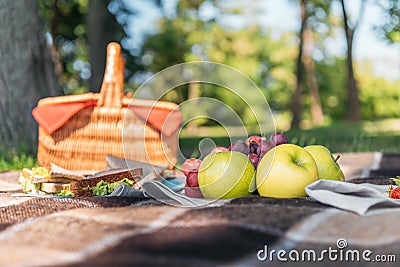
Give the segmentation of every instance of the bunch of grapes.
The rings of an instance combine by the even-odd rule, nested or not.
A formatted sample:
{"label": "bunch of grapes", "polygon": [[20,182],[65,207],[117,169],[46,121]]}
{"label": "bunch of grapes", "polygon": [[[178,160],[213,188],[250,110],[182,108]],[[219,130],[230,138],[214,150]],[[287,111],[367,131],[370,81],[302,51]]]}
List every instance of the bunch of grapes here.
{"label": "bunch of grapes", "polygon": [[236,141],[237,142],[232,143],[228,149],[231,151],[237,151],[247,155],[249,159],[252,163],[255,168],[257,168],[259,162],[264,155],[270,150],[274,147],[279,145],[288,143],[288,140],[286,136],[283,132],[276,132],[271,135],[269,140],[266,139],[259,136],[251,136],[244,141],[240,140]]}

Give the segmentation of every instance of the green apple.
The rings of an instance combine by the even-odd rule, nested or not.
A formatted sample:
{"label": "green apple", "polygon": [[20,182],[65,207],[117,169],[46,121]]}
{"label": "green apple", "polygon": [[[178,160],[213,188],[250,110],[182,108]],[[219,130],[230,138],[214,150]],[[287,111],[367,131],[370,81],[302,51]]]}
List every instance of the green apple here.
{"label": "green apple", "polygon": [[318,179],[318,169],[315,161],[309,152],[299,146],[291,144],[283,144],[273,148],[265,154],[258,165],[256,177],[256,183],[259,194],[263,196],[282,198],[306,197],[305,187]]}
{"label": "green apple", "polygon": [[198,175],[198,180],[199,186],[204,198],[216,199],[225,198],[233,198],[251,195],[251,193],[249,189],[254,188],[254,181],[255,169],[247,156],[242,153],[233,151],[223,152],[208,154],[201,163]]}
{"label": "green apple", "polygon": [[306,150],[311,154],[316,162],[318,170],[318,178],[321,179],[333,180],[344,181],[344,175],[340,167],[336,161],[333,157],[329,149],[321,145],[312,145],[304,148]]}

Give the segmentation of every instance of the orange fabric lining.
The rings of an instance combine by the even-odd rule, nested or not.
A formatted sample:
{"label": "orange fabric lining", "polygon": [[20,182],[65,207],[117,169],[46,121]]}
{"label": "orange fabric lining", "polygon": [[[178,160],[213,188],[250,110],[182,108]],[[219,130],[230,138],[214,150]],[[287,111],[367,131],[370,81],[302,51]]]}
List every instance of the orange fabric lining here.
{"label": "orange fabric lining", "polygon": [[[61,127],[73,116],[80,111],[86,108],[94,108],[96,105],[96,101],[89,101],[87,102],[78,102],[61,104],[51,105],[46,105],[35,107],[32,112],[34,118],[47,134],[51,134]],[[152,126],[167,136],[169,136],[177,130],[182,120],[182,113],[178,110],[171,110],[154,107],[136,106],[129,106],[129,109],[133,111],[137,116],[145,120]]]}

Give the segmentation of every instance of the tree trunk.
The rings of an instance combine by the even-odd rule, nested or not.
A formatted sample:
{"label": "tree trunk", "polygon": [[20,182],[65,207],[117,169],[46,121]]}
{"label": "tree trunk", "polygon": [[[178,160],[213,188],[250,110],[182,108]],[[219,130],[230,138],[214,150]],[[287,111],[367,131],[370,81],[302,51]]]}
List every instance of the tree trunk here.
{"label": "tree trunk", "polygon": [[303,62],[305,67],[306,73],[307,82],[310,90],[310,96],[311,112],[313,124],[318,126],[323,124],[324,118],[319,92],[318,84],[316,79],[315,68],[314,62],[312,58],[313,42],[313,33],[309,30],[305,30],[304,39],[304,45]]}
{"label": "tree trunk", "polygon": [[1,119],[0,128],[0,137],[2,149],[18,150],[23,148],[27,153],[33,153],[37,147],[37,126],[31,114],[32,109],[37,103],[40,98],[51,95],[55,95],[59,93],[59,88],[48,48],[45,42],[44,36],[41,30],[42,26],[39,18],[37,1],[11,0],[1,0],[0,5],[0,51],[2,56],[0,67],[0,115]]}
{"label": "tree trunk", "polygon": [[108,8],[109,1],[101,0],[90,0],[87,16],[88,42],[90,50],[89,55],[91,66],[90,91],[97,92],[100,90],[101,85],[104,73],[106,58],[106,48],[108,43],[112,41],[117,41],[119,30],[114,15],[109,12],[107,6]]}
{"label": "tree trunk", "polygon": [[348,34],[351,37],[347,37],[347,66],[348,70],[347,77],[348,104],[347,115],[347,119],[350,121],[354,121],[356,122],[361,120],[358,88],[358,85],[354,75],[353,52],[352,53],[354,31]]}
{"label": "tree trunk", "polygon": [[[188,100],[198,98],[200,95],[200,86],[201,84],[197,82],[192,82],[188,84]],[[194,120],[188,123],[186,129],[187,127],[187,133],[190,135],[196,135],[198,132],[199,124],[198,126],[198,121]]]}
{"label": "tree trunk", "polygon": [[347,106],[347,118],[349,121],[356,122],[361,120],[360,110],[359,95],[359,91],[357,82],[354,75],[353,52],[353,46],[354,34],[358,25],[362,18],[365,5],[365,1],[363,0],[361,4],[359,17],[357,23],[352,27],[349,26],[349,23],[347,13],[344,2],[344,0],[341,0],[341,5],[342,9],[345,34],[346,38],[347,50],[347,60],[346,58],[347,66],[347,91],[348,95]]}
{"label": "tree trunk", "polygon": [[299,128],[302,114],[302,78],[303,74],[302,69],[302,59],[304,40],[304,32],[306,24],[306,17],[305,0],[300,0],[301,14],[301,26],[299,34],[299,48],[297,60],[296,73],[296,85],[294,94],[292,102],[292,111],[293,117],[291,123],[291,127]]}

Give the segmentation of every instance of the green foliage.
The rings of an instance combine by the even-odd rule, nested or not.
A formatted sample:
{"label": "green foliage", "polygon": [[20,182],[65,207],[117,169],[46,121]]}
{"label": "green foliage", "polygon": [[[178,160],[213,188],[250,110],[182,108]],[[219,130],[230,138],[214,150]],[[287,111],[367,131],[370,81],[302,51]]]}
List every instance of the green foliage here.
{"label": "green foliage", "polygon": [[346,108],[345,102],[347,97],[346,86],[346,67],[344,58],[332,58],[332,59],[321,61],[316,62],[316,72],[317,78],[323,110],[325,115],[335,120],[339,120],[345,118]]}
{"label": "green foliage", "polygon": [[[268,31],[263,30],[257,25],[243,29],[231,29],[223,26],[212,19],[206,21],[199,19],[198,10],[204,1],[180,1],[177,7],[177,17],[170,19],[164,18],[160,20],[160,33],[148,37],[142,49],[141,58],[145,71],[153,73],[178,63],[204,60],[222,63],[237,69],[254,81],[264,92],[266,97],[274,109],[283,111],[288,109],[295,79],[293,72],[296,50],[292,43],[293,36],[289,34],[283,36],[277,40],[272,40]],[[224,88],[201,84],[199,96],[211,97],[222,101],[234,109],[237,113],[246,123],[250,123],[253,119],[250,113],[243,109],[239,98]],[[179,102],[186,100],[188,87],[183,86],[175,90],[180,92],[170,93],[163,99],[170,101]],[[212,2],[220,14],[230,14],[231,10],[227,10]]]}
{"label": "green foliage", "polygon": [[155,73],[176,64],[182,63],[185,55],[189,48],[189,45],[186,40],[187,34],[181,26],[179,21],[172,21],[164,18],[160,22],[160,33],[149,37],[146,41],[142,49],[142,61],[147,71]]}
{"label": "green foliage", "polygon": [[51,41],[53,52],[52,54],[60,84],[65,94],[77,93],[81,93],[87,89],[90,76],[90,66],[88,58],[87,28],[85,18],[88,8],[88,4],[89,0],[38,0],[40,14],[44,21],[44,29]]}
{"label": "green foliage", "polygon": [[[360,87],[360,91],[361,111],[363,118],[372,120],[386,118],[396,118],[400,117],[400,80],[388,81],[383,78],[373,76],[370,64],[364,73],[363,72],[359,83]],[[364,64],[365,68],[369,64]]]}
{"label": "green foliage", "polygon": [[[400,103],[400,80],[389,81],[384,78],[375,76],[372,70],[372,63],[366,62],[356,65],[358,73],[357,77],[359,88],[359,97],[361,105],[361,114],[363,119],[368,120],[376,120],[388,118],[395,118],[400,116],[400,111],[399,107]],[[317,76],[322,103],[324,110],[324,114],[335,120],[339,120],[344,119],[346,110],[345,102],[347,97],[346,86],[346,72],[344,58],[329,59],[317,63],[316,67],[317,71]]]}
{"label": "green foliage", "polygon": [[[88,9],[88,4],[89,0],[74,0],[70,1],[62,0],[38,0],[39,7],[39,11],[41,16],[44,20],[45,24],[44,26],[46,31],[50,32],[55,38],[54,42],[61,42],[64,40],[74,41],[77,38],[85,36],[86,32],[86,29],[84,17]],[[59,38],[57,39],[57,35]]]}
{"label": "green foliage", "polygon": [[386,39],[390,42],[400,42],[400,0],[385,0],[379,1],[379,5],[380,5],[385,15],[384,22],[377,26],[377,27],[383,34]]}

